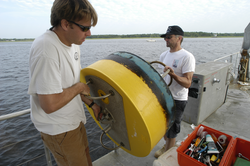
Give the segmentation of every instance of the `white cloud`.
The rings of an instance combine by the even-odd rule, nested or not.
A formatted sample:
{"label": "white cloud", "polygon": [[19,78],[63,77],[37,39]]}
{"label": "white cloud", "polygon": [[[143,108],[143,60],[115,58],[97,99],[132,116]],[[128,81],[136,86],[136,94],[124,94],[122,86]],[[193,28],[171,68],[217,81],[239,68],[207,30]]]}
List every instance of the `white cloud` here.
{"label": "white cloud", "polygon": [[[250,5],[249,0],[198,0],[177,0],[173,1],[169,0],[96,0],[90,0],[97,12],[99,17],[97,26],[92,29],[92,34],[124,34],[147,33],[164,33],[169,25],[179,24],[185,31],[188,31],[222,32],[242,32],[249,21],[250,9],[249,11]],[[0,16],[1,22],[17,27],[22,25],[20,24],[27,24],[24,29],[28,29],[23,31],[23,35],[30,34],[35,25],[35,27],[39,33],[45,31],[46,26],[48,28],[50,24],[50,11],[54,0],[2,0],[0,6]],[[4,27],[0,27],[0,36],[13,35],[19,35],[19,32],[9,32],[9,29]]]}

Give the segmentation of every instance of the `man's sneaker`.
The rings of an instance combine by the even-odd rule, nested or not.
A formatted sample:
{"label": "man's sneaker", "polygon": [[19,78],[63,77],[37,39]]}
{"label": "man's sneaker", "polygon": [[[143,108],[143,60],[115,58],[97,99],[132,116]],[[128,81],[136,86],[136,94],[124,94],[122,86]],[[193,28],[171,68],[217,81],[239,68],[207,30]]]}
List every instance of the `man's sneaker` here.
{"label": "man's sneaker", "polygon": [[165,144],[160,150],[156,151],[154,157],[157,158],[162,155],[165,151]]}

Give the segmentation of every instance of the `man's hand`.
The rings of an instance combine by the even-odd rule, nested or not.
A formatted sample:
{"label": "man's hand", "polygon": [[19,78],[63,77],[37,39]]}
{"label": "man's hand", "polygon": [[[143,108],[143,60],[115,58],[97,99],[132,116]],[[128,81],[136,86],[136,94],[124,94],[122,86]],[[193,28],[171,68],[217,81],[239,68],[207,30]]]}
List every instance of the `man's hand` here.
{"label": "man's hand", "polygon": [[174,74],[174,70],[170,67],[169,66],[165,66],[164,69],[164,73],[169,69],[170,70],[168,74],[171,76]]}
{"label": "man's hand", "polygon": [[82,83],[78,83],[82,85],[81,86],[82,90],[80,94],[88,96],[90,93],[90,89],[87,84]]}
{"label": "man's hand", "polygon": [[94,113],[95,117],[98,121],[102,118],[102,114],[100,114],[101,110],[101,107],[96,104],[95,104],[91,107]]}
{"label": "man's hand", "polygon": [[189,88],[190,87],[192,82],[193,72],[190,72],[184,73],[182,77],[175,74],[173,69],[171,67],[167,66],[165,66],[164,71],[165,73],[169,68],[170,70],[170,72],[168,73],[177,83],[186,88]]}
{"label": "man's hand", "polygon": [[[102,114],[100,114],[101,110],[101,107],[95,103],[91,108],[92,108],[95,118],[99,121],[100,118],[101,120]],[[92,102],[93,101],[85,97],[85,95],[81,94],[81,97],[82,101],[88,105],[90,105]]]}

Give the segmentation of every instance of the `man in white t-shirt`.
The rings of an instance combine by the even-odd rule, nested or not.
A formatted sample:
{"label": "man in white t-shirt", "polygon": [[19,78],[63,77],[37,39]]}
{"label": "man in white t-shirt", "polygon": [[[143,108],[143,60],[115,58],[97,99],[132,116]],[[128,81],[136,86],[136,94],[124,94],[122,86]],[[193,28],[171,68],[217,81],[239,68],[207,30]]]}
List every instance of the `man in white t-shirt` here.
{"label": "man in white t-shirt", "polygon": [[29,63],[30,71],[30,82],[28,92],[30,94],[31,112],[31,119],[37,129],[41,134],[44,143],[51,151],[58,165],[62,166],[77,165],[92,166],[92,162],[89,154],[89,150],[86,132],[84,125],[86,123],[86,119],[82,101],[86,103],[89,107],[93,109],[96,119],[100,111],[100,107],[91,100],[86,98],[85,95],[89,95],[90,91],[89,87],[85,84],[80,82],[80,72],[81,68],[80,61],[80,50],[79,46],[84,42],[86,37],[91,35],[90,28],[97,24],[97,13],[88,0],[80,0],[76,1],[70,0],[55,0],[51,10],[51,23],[52,27],[43,34],[35,39],[31,47]]}
{"label": "man in white t-shirt", "polygon": [[161,155],[166,151],[175,145],[177,135],[180,131],[180,126],[182,118],[183,112],[185,108],[188,98],[188,89],[191,85],[193,74],[195,70],[195,59],[193,55],[189,52],[182,48],[181,49],[181,44],[183,40],[184,33],[182,29],[178,26],[174,25],[175,26],[169,26],[167,30],[166,34],[161,35],[166,42],[167,46],[170,50],[163,52],[160,56],[160,61],[166,65],[163,69],[165,73],[169,68],[170,70],[169,75],[164,78],[164,79],[168,85],[172,76],[172,80],[173,79],[172,83],[169,88],[175,101],[176,108],[175,113],[175,120],[173,124],[168,131],[164,136],[166,142],[163,148],[159,150],[155,153],[155,157],[157,158]]}

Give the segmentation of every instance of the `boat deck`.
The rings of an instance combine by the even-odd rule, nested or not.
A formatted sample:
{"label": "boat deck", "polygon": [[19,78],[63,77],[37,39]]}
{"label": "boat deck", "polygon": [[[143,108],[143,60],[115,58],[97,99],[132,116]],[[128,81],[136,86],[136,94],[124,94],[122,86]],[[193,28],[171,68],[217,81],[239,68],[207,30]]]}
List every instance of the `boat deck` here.
{"label": "boat deck", "polygon": [[[202,123],[202,124],[232,136],[235,137],[239,137],[246,140],[250,141],[250,119],[249,121],[250,113],[249,109],[250,107],[250,93],[249,86],[242,86],[236,83],[230,85],[228,90],[226,102],[216,111],[205,120]],[[165,141],[162,138],[157,145],[153,149],[148,156],[144,157],[136,157],[129,154],[123,150],[119,149],[115,151],[113,151],[97,160],[93,162],[93,166],[152,166],[155,159],[153,154],[162,147]],[[191,124],[185,123],[187,122],[182,121],[181,128],[181,132],[177,137],[177,144],[184,140],[184,138],[194,130],[191,128]],[[178,163],[176,160],[176,166]]]}

